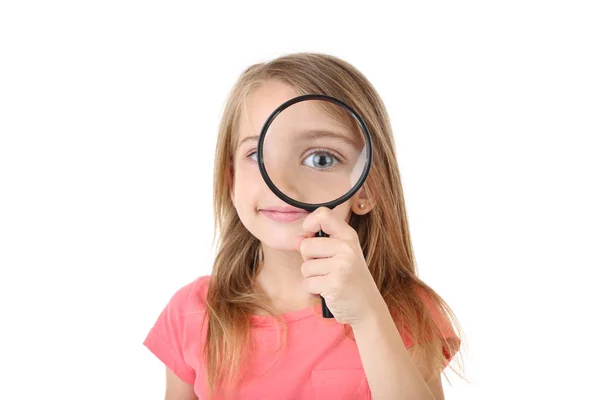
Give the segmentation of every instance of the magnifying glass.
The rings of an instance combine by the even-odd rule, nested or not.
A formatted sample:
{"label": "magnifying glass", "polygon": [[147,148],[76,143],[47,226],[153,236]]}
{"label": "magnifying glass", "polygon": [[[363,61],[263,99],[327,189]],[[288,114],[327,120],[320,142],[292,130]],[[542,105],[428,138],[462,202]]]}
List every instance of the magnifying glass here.
{"label": "magnifying glass", "polygon": [[[336,98],[319,94],[309,94],[293,98],[280,105],[268,118],[262,128],[258,141],[257,156],[260,173],[268,186],[276,196],[291,206],[311,212],[320,207],[327,207],[331,209],[348,200],[358,191],[365,181],[371,167],[372,151],[370,134],[362,117],[347,104]],[[324,318],[334,318],[326,304],[325,300],[322,296],[322,314]],[[329,237],[326,233],[319,231],[316,237]]]}

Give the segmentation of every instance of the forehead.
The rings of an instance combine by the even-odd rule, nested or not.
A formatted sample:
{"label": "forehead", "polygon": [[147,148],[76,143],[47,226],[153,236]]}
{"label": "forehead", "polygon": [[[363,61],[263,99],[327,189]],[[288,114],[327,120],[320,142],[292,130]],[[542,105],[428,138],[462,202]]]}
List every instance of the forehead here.
{"label": "forehead", "polygon": [[[362,142],[362,136],[359,132],[358,126],[350,114],[339,107],[325,101],[310,101],[297,103],[286,109],[276,118],[271,127],[293,126],[297,130],[312,130],[331,131],[356,142]],[[270,81],[250,92],[244,100],[236,133],[236,146],[245,140],[256,139],[260,133],[264,123],[274,110],[285,102],[299,95],[293,88],[280,82]]]}
{"label": "forehead", "polygon": [[294,89],[282,83],[275,81],[269,81],[249,93],[244,102],[241,112],[237,133],[237,143],[241,142],[244,138],[259,135],[264,123],[272,112],[283,103],[299,95]]}

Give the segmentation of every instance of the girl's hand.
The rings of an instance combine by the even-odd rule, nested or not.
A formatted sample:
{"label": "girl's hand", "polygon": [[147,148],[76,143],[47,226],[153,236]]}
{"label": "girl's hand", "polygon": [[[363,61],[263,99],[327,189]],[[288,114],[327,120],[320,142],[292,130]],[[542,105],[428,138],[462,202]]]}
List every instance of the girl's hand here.
{"label": "girl's hand", "polygon": [[[355,326],[379,310],[385,303],[374,281],[365,261],[356,231],[327,208],[321,207],[306,217],[303,223],[303,227],[307,234],[298,238],[296,245],[305,260],[301,267],[301,271],[304,277],[304,288],[309,292],[323,296],[330,310],[338,322]],[[313,236],[321,229],[331,237],[321,237]]]}

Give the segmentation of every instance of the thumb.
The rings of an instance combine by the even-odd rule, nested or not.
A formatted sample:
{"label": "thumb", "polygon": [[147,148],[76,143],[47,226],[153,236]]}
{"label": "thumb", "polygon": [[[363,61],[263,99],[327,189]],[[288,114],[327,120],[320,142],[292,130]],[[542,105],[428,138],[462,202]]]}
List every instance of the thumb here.
{"label": "thumb", "polygon": [[305,235],[298,235],[295,240],[295,246],[296,250],[300,251],[300,246],[302,241],[308,237]]}

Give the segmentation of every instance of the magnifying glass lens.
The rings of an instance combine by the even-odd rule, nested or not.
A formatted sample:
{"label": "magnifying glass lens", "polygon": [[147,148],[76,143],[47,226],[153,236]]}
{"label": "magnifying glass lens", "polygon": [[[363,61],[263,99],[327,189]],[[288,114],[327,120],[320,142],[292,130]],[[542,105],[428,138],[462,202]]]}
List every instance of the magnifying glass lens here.
{"label": "magnifying glass lens", "polygon": [[294,104],[284,109],[273,119],[264,136],[262,152],[265,171],[273,184],[281,193],[297,202],[312,205],[319,205],[339,199],[351,191],[357,184],[367,166],[365,138],[358,123],[351,113],[342,106],[323,100],[306,100]]}

